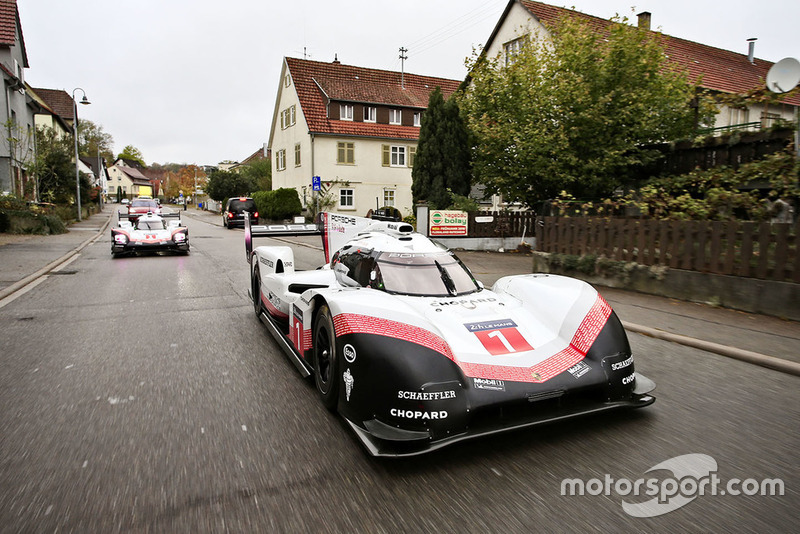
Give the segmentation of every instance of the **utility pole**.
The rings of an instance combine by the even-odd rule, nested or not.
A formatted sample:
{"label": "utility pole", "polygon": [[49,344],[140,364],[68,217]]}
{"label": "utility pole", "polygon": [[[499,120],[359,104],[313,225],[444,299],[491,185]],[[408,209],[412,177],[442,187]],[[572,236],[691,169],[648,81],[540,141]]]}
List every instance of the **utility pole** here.
{"label": "utility pole", "polygon": [[404,84],[404,61],[408,59],[408,57],[406,54],[409,50],[403,47],[400,47],[399,51],[400,53],[399,58],[401,61],[401,88],[405,89]]}

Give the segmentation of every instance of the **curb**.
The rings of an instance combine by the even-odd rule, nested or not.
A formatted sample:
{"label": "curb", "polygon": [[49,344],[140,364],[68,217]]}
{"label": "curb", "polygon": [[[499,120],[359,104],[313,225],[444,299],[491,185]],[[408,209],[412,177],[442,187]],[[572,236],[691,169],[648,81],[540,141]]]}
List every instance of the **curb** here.
{"label": "curb", "polygon": [[113,212],[97,233],[84,241],[71,251],[60,257],[34,273],[0,290],[0,300],[4,299],[10,295],[20,290],[35,281],[39,278],[49,273],[75,256],[88,245],[102,236],[113,218]]}
{"label": "curb", "polygon": [[688,346],[764,367],[800,377],[800,363],[737,348],[697,339],[631,323],[622,322],[624,328],[632,332],[655,338]]}

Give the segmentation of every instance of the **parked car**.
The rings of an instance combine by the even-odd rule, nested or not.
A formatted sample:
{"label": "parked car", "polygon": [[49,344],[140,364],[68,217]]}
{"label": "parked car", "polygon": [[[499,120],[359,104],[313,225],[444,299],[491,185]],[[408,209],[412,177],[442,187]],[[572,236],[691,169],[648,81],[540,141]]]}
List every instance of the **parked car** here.
{"label": "parked car", "polygon": [[129,199],[125,198],[124,197],[121,201],[121,204],[126,205],[128,205],[130,203]]}
{"label": "parked car", "polygon": [[222,216],[223,220],[223,226],[229,229],[236,227],[244,227],[245,221],[244,213],[249,212],[252,223],[257,223],[259,215],[257,211],[256,205],[253,199],[249,197],[234,197],[227,200]]}

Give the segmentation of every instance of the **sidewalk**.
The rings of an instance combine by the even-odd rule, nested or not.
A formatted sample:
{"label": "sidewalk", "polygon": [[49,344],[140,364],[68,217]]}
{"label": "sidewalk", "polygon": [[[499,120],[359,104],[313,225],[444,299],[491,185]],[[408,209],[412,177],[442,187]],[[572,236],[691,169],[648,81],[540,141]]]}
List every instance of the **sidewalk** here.
{"label": "sidewalk", "polygon": [[69,233],[54,235],[34,235],[0,234],[0,299],[4,298],[14,287],[27,278],[31,277],[58,260],[66,260],[65,256],[72,253],[83,246],[105,228],[117,206],[105,204],[102,212],[69,226]]}
{"label": "sidewalk", "polygon": [[[629,331],[684,343],[717,353],[734,352],[726,355],[746,360],[750,353],[760,356],[765,355],[794,363],[794,367],[800,368],[800,323],[763,315],[753,314],[611,288],[597,287],[600,292],[612,306]],[[73,224],[67,234],[48,236],[14,236],[0,233],[0,300],[6,296],[13,285],[36,274],[41,276],[49,265],[87,243],[99,233],[111,219],[117,205],[105,205],[103,211],[79,223]],[[499,278],[507,275],[532,273],[532,258],[528,254],[458,251],[458,255],[470,268],[478,279],[489,287]],[[221,215],[190,208],[181,215],[221,227]],[[283,238],[287,242],[320,248],[318,238]]]}

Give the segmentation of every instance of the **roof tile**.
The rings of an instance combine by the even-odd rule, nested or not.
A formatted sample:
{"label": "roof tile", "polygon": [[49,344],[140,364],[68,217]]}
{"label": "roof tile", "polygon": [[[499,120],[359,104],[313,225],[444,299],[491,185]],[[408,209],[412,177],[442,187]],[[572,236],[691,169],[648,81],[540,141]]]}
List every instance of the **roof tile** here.
{"label": "roof tile", "polygon": [[415,139],[419,137],[419,128],[407,126],[334,120],[328,119],[327,104],[330,100],[423,109],[427,107],[429,95],[437,86],[441,88],[444,98],[450,97],[462,81],[404,73],[401,86],[401,73],[346,65],[337,62],[326,63],[286,57],[286,62],[299,97],[302,110],[311,132],[338,135],[377,137],[400,139]]}
{"label": "roof tile", "polygon": [[[710,90],[728,93],[741,94],[757,89],[765,89],[766,76],[773,63],[768,61],[756,58],[751,65],[746,54],[741,54],[652,31],[652,35],[659,39],[664,48],[669,62],[686,72],[691,82],[700,81],[700,86]],[[546,25],[552,26],[561,16],[574,16],[583,20],[599,33],[605,33],[612,21],[564,8],[529,0],[519,1],[533,16]],[[800,94],[784,97],[783,102],[792,105],[800,105]]]}
{"label": "roof tile", "polygon": [[17,9],[16,0],[0,0],[0,45],[5,46],[14,46],[16,42],[16,35]]}

